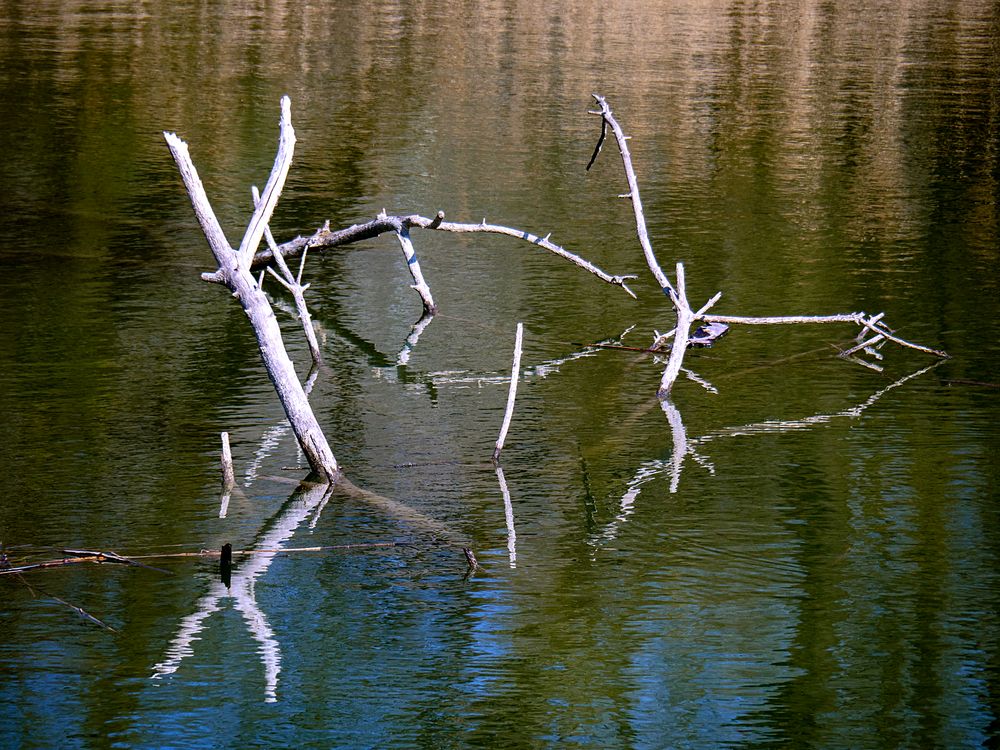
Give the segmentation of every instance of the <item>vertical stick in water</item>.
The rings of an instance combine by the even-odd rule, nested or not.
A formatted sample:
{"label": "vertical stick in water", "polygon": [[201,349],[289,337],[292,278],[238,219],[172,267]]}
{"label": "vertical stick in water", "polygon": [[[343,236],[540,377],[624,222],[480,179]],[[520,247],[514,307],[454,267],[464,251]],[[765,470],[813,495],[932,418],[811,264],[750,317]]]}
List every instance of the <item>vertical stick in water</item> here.
{"label": "vertical stick in water", "polygon": [[517,326],[510,385],[505,415],[493,454],[493,462],[498,461],[503,448],[513,412],[520,368],[520,363],[523,333],[523,325],[520,321]]}

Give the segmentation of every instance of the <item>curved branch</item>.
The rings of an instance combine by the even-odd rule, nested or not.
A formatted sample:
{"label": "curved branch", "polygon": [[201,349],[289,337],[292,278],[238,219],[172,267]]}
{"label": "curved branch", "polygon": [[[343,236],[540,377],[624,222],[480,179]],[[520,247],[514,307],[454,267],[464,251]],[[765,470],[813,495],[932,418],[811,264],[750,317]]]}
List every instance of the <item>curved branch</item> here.
{"label": "curved branch", "polygon": [[[400,227],[413,227],[457,233],[485,233],[500,234],[527,241],[571,262],[596,276],[604,282],[621,287],[635,300],[636,296],[625,282],[635,279],[636,275],[615,275],[609,274],[583,258],[550,241],[549,236],[541,237],[525,230],[483,222],[477,224],[449,222],[443,221],[443,213],[439,211],[433,219],[419,215],[389,216],[382,214],[368,222],[357,224],[338,230],[330,230],[328,223],[307,238],[301,236],[278,246],[278,251],[286,258],[295,256],[309,249],[327,249],[370,239],[388,232],[400,233]],[[274,253],[268,248],[260,250],[254,257],[252,267],[256,268],[271,262]]]}
{"label": "curved branch", "polygon": [[638,181],[632,165],[631,157],[627,144],[627,137],[614,117],[611,110],[604,97],[597,94],[592,94],[600,107],[600,111],[593,113],[602,116],[602,134],[593,158],[596,157],[604,138],[606,126],[610,126],[618,143],[630,192],[623,196],[631,199],[636,222],[637,233],[648,267],[664,293],[676,303],[676,292],[656,259],[649,239],[639,191]]}

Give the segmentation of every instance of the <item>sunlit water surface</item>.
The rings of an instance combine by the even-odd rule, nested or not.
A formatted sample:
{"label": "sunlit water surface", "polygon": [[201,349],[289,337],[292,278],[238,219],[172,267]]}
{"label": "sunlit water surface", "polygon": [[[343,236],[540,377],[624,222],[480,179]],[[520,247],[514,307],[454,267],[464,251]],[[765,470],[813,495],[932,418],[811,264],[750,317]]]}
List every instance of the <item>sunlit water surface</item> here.
{"label": "sunlit water surface", "polygon": [[[401,4],[378,1],[347,9],[319,4],[0,3],[0,136],[5,206],[0,224],[0,537],[11,565],[60,557],[66,547],[141,555],[320,547],[323,551],[238,556],[227,587],[214,557],[141,557],[146,567],[76,565],[0,578],[0,747],[733,747],[912,748],[996,746],[1000,733],[998,410],[998,17],[993,3],[563,3]],[[307,473],[263,369],[244,315],[224,291],[198,279],[213,264],[160,132],[184,136],[231,242],[236,242],[275,153],[279,96],[289,94],[299,144],[273,227],[280,239],[395,212],[502,223],[546,235],[613,273],[636,273],[638,301],[531,245],[506,238],[414,232],[414,242],[441,313],[407,346],[420,306],[394,238],[387,236],[311,258],[305,272],[325,359],[310,399],[356,492],[295,486]],[[857,332],[849,326],[736,328],[713,349],[692,351],[671,402],[654,398],[663,362],[640,352],[587,346],[597,341],[640,348],[672,325],[669,307],[645,268],[614,143],[585,171],[599,132],[592,92],[605,94],[629,135],[653,244],[668,273],[682,260],[694,307],[723,290],[717,312],[751,315],[883,311],[902,337],[951,352],[950,361],[886,346],[875,370],[834,356]],[[489,461],[503,415],[516,322],[527,329],[516,410],[499,472]],[[287,297],[271,285],[288,345],[304,378],[310,362]],[[217,459],[221,430],[231,433],[239,488],[221,495]],[[481,567],[470,572],[461,546],[473,549]]]}

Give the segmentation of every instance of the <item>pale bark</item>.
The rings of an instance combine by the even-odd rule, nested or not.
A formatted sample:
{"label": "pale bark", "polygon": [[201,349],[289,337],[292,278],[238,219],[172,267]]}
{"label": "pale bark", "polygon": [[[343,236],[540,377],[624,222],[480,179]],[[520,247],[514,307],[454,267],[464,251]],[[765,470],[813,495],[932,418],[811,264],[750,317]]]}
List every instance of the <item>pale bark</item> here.
{"label": "pale bark", "polygon": [[674,338],[658,392],[660,399],[667,398],[682,368],[685,352],[690,342],[690,327],[697,322],[760,325],[852,322],[872,332],[872,337],[865,342],[859,334],[859,344],[841,355],[846,357],[862,349],[869,351],[872,345],[888,339],[899,345],[944,358],[950,356],[942,351],[912,343],[895,336],[881,321],[884,313],[868,318],[864,312],[817,316],[749,317],[705,314],[721,297],[720,291],[696,312],[692,311],[686,296],[683,265],[677,262],[677,288],[672,285],[656,259],[649,239],[636,176],[627,142],[629,138],[620,127],[604,97],[594,94],[600,110],[590,112],[602,118],[601,134],[587,169],[591,167],[601,150],[609,127],[614,134],[618,144],[630,192],[619,197],[630,199],[635,217],[637,235],[650,272],[665,294],[671,299],[677,316],[676,328],[664,335],[657,334],[653,348],[664,345],[670,337]]}
{"label": "pale bark", "polygon": [[513,413],[519,377],[523,335],[523,325],[520,321],[517,325],[509,391],[504,417],[493,455],[493,461],[497,462],[503,449]]}
{"label": "pale bark", "polygon": [[648,267],[664,293],[676,303],[674,288],[656,259],[648,234],[637,180],[627,143],[628,139],[620,127],[604,97],[593,94],[601,110],[592,113],[602,116],[602,133],[594,159],[605,137],[606,127],[611,127],[618,144],[626,176],[629,192],[619,197],[630,199],[635,217],[637,234]]}
{"label": "pale bark", "polygon": [[223,284],[240,303],[251,322],[265,366],[291,425],[313,471],[327,482],[335,481],[339,474],[337,462],[317,421],[283,343],[281,332],[268,300],[250,271],[250,263],[266,228],[287,174],[294,148],[294,132],[291,125],[290,100],[285,96],[281,102],[282,110],[278,154],[268,182],[238,250],[230,245],[209,202],[203,186],[188,152],[187,144],[174,133],[163,133],[180,172],[202,229],[219,266],[218,271],[202,276],[207,280]]}
{"label": "pale bark", "polygon": [[411,286],[419,295],[423,303],[425,313],[432,315],[437,312],[437,306],[434,301],[429,287],[423,276],[413,243],[410,237],[408,226],[400,222],[400,228],[396,231],[396,235],[404,254],[408,269],[414,282]]}
{"label": "pale bark", "polygon": [[[304,332],[314,365],[322,364],[322,355],[308,308],[304,295],[309,286],[301,284],[307,253],[304,249],[300,257],[300,262],[297,275],[293,274],[283,256],[279,253],[274,253],[274,259],[280,270],[280,274],[269,265],[266,270],[287,290],[292,294],[298,316]],[[266,224],[264,234],[267,241],[267,246],[274,251],[277,246],[270,228]],[[255,185],[252,189],[255,207],[261,203]]]}

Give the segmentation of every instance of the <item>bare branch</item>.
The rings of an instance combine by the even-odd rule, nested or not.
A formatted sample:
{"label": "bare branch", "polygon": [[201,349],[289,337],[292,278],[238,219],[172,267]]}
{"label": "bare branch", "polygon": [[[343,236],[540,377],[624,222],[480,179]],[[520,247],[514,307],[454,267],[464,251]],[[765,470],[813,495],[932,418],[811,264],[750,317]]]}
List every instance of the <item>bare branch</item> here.
{"label": "bare branch", "polygon": [[509,390],[505,414],[493,455],[493,461],[497,462],[501,454],[512,417],[519,376],[523,334],[523,325],[520,321],[517,326]]}
{"label": "bare branch", "polygon": [[[607,129],[607,120],[602,117],[602,123],[601,132],[593,153],[586,167],[586,171],[589,171],[595,162],[602,149],[606,137]],[[601,114],[600,112],[595,114]]]}
{"label": "bare branch", "polygon": [[437,307],[434,301],[429,287],[424,279],[414,247],[410,237],[408,226],[401,223],[401,227],[397,230],[396,235],[401,247],[414,283],[411,287],[417,292],[423,302],[425,313],[433,315],[437,312]]}
{"label": "bare branch", "polygon": [[[174,133],[164,132],[163,134],[183,180],[197,218],[220,269],[233,265],[233,250],[223,231],[215,213],[211,206],[199,175],[190,157],[188,145]],[[224,284],[223,276],[217,272],[201,275],[204,280]]]}
{"label": "bare branch", "polygon": [[273,168],[263,192],[262,200],[258,204],[249,223],[238,251],[239,261],[249,267],[278,200],[290,167],[294,150],[295,136],[291,121],[290,99],[287,95],[281,98],[281,113],[278,151],[275,160]]}
{"label": "bare branch", "polygon": [[[432,219],[420,215],[390,216],[383,214],[368,222],[357,224],[335,231],[330,230],[328,224],[307,238],[300,237],[280,245],[278,249],[286,258],[300,254],[307,248],[316,249],[327,249],[370,239],[387,232],[399,232],[401,226],[422,228],[457,233],[488,233],[505,235],[532,243],[586,270],[606,283],[621,287],[633,298],[637,297],[626,284],[627,280],[636,279],[636,275],[611,275],[583,258],[550,241],[547,236],[543,238],[525,230],[487,223],[460,223],[443,221],[444,213],[439,211]],[[271,261],[273,254],[270,249],[263,249],[254,256],[253,265],[257,267]]]}
{"label": "bare branch", "polygon": [[228,432],[222,432],[221,437],[222,447],[220,461],[222,473],[223,492],[231,491],[236,484],[233,462]]}
{"label": "bare branch", "polygon": [[701,315],[698,319],[708,322],[715,322],[750,325],[773,325],[819,323],[823,324],[832,323],[843,323],[848,322],[860,325],[866,313],[860,312],[839,314],[810,316],[806,315],[800,316],[780,316],[764,317],[717,315]]}
{"label": "bare branch", "polygon": [[895,336],[881,321],[875,322],[871,320],[867,321],[861,320],[862,324],[868,329],[901,346],[937,356],[943,359],[949,359],[950,355],[941,350],[938,350],[912,343]]}
{"label": "bare branch", "polygon": [[674,341],[671,347],[667,365],[662,376],[658,396],[662,399],[667,397],[681,369],[688,344],[691,326],[695,320],[695,315],[689,305],[686,295],[686,288],[683,264],[678,262],[676,266],[677,282],[677,289],[671,292],[677,315],[677,323],[674,333]]}
{"label": "bare branch", "polygon": [[[657,261],[649,239],[640,196],[638,183],[627,144],[627,138],[615,118],[604,97],[594,93],[595,99],[599,105],[603,124],[611,127],[619,146],[629,188],[627,196],[632,202],[635,217],[637,234],[649,269],[664,293],[673,299],[676,293],[669,280]],[[604,130],[602,124],[602,141]]]}
{"label": "bare branch", "polygon": [[[279,267],[282,275],[278,275],[269,265],[266,270],[292,294],[299,319],[306,337],[312,360],[316,364],[322,364],[322,355],[308,308],[305,299],[304,294],[309,285],[302,286],[301,280],[304,269],[306,254],[304,250],[297,277],[293,274],[280,252],[276,252],[277,247],[272,233],[269,226],[264,224],[264,233],[268,246],[272,251],[276,263]],[[253,185],[252,192],[255,207],[259,208],[261,201],[257,188]],[[262,286],[262,281],[258,284]]]}
{"label": "bare branch", "polygon": [[180,171],[197,216],[219,266],[215,273],[202,277],[224,284],[239,301],[251,322],[263,361],[284,409],[313,471],[331,483],[340,476],[338,465],[325,436],[317,421],[282,341],[281,332],[271,307],[258,282],[250,273],[250,259],[265,230],[288,171],[294,144],[294,132],[291,127],[289,99],[285,96],[282,100],[281,134],[279,140],[279,152],[263,195],[256,208],[239,251],[233,250],[226,240],[188,153],[187,145],[174,134],[164,133],[165,138]]}

